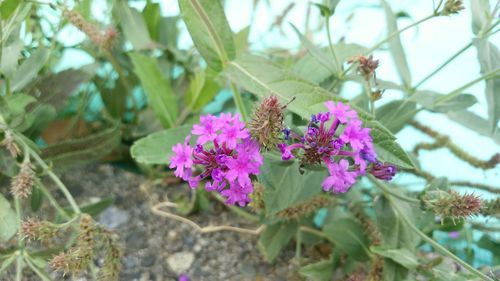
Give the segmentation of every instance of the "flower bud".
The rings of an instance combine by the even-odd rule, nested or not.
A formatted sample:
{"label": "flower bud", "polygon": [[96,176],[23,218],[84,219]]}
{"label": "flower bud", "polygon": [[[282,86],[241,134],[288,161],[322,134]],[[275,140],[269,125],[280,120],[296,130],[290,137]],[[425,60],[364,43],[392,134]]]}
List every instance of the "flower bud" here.
{"label": "flower bud", "polygon": [[397,171],[397,169],[394,165],[385,163],[376,163],[372,165],[370,172],[370,173],[377,178],[382,180],[389,181],[394,177]]}
{"label": "flower bud", "polygon": [[373,56],[366,57],[361,55],[352,58],[348,60],[348,63],[358,63],[357,69],[358,73],[362,75],[365,79],[365,80],[369,80],[371,77],[375,75],[375,71],[376,69],[379,65],[379,61],[373,59]]}

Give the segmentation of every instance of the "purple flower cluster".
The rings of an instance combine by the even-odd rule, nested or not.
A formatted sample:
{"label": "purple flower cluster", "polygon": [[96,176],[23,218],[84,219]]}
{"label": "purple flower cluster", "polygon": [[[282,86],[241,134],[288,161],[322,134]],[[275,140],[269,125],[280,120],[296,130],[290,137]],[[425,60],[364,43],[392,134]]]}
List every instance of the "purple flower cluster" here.
{"label": "purple flower cluster", "polygon": [[[200,123],[193,126],[191,133],[198,136],[195,148],[189,145],[191,134],[187,136],[185,142],[176,144],[172,149],[175,155],[170,158],[170,168],[176,168],[174,175],[188,181],[191,188],[197,188],[200,181],[207,180],[204,188],[208,191],[217,191],[227,199],[226,204],[237,204],[244,207],[251,199],[247,196],[254,190],[249,176],[259,174],[259,169],[263,162],[263,158],[258,144],[251,138],[248,130],[238,114],[222,113],[217,117],[209,114],[200,117]],[[202,168],[201,174],[193,175],[193,169],[197,166]]]}
{"label": "purple flower cluster", "polygon": [[312,115],[311,120],[304,135],[302,136],[285,129],[285,139],[292,139],[296,141],[291,144],[280,143],[278,147],[281,151],[283,160],[289,160],[295,157],[294,154],[299,155],[302,165],[311,165],[324,163],[328,169],[330,175],[321,183],[325,192],[331,190],[335,193],[345,193],[355,182],[357,177],[366,173],[368,168],[378,178],[390,180],[397,170],[393,165],[382,164],[377,159],[369,129],[362,127],[362,123],[358,117],[357,113],[348,106],[340,102],[336,104],[328,100],[325,105],[329,111]]}

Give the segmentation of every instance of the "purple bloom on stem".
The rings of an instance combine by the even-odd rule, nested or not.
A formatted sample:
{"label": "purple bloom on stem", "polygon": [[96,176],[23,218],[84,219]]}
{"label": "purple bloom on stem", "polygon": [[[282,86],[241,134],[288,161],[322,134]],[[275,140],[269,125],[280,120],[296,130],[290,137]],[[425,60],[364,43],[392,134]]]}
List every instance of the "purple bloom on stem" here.
{"label": "purple bloom on stem", "polygon": [[209,115],[201,116],[200,119],[200,125],[198,124],[193,125],[192,131],[191,132],[195,135],[199,135],[197,142],[197,144],[203,144],[207,142],[212,141],[217,137],[217,133],[216,133],[219,128],[216,117],[212,115],[208,114]]}
{"label": "purple bloom on stem", "polygon": [[221,192],[221,195],[226,197],[227,199],[225,203],[231,205],[233,205],[237,203],[241,206],[244,206],[251,201],[249,197],[247,195],[254,191],[252,185],[242,186],[240,185],[236,182],[232,182],[229,189],[226,189]]}
{"label": "purple bloom on stem", "polygon": [[249,154],[239,153],[237,157],[228,159],[227,164],[228,170],[226,173],[226,178],[231,182],[237,180],[241,186],[251,185],[251,181],[249,175],[252,174],[258,174],[259,172],[260,163],[251,161]]}
{"label": "purple bloom on stem", "polygon": [[369,128],[361,128],[361,121],[355,119],[350,121],[345,128],[343,133],[339,138],[345,143],[349,143],[354,150],[358,151],[362,150],[367,142],[371,142],[371,138],[369,134],[370,130]]}
{"label": "purple bloom on stem", "polygon": [[231,117],[231,113],[223,115],[225,116],[220,118],[224,118],[226,124],[221,127],[221,134],[217,137],[217,141],[226,143],[227,147],[231,149],[235,148],[237,143],[238,139],[245,139],[249,137],[249,131],[245,128],[245,124],[239,120],[239,115],[237,114],[233,117]]}
{"label": "purple bloom on stem", "polygon": [[354,184],[356,177],[355,173],[349,171],[349,163],[346,159],[341,159],[338,164],[336,163],[329,163],[328,168],[330,176],[325,179],[322,183],[323,189],[324,191],[328,191],[332,188],[334,193],[344,193]]}
{"label": "purple bloom on stem", "polygon": [[170,163],[169,168],[176,168],[174,175],[181,178],[186,179],[186,170],[191,168],[193,164],[192,158],[193,148],[188,144],[189,142],[190,136],[188,135],[185,140],[184,144],[179,143],[175,145],[172,149],[175,155],[170,158]]}
{"label": "purple bloom on stem", "polygon": [[397,171],[397,169],[394,165],[390,164],[376,163],[377,164],[373,164],[370,173],[376,177],[376,178],[387,181],[392,180],[392,179],[395,175]]}
{"label": "purple bloom on stem", "polygon": [[357,118],[357,114],[355,111],[351,110],[349,106],[348,105],[344,105],[342,102],[338,102],[336,106],[333,101],[328,101],[324,103],[326,104],[325,105],[328,109],[330,113],[331,114],[342,123],[346,123],[348,120],[348,118]]}

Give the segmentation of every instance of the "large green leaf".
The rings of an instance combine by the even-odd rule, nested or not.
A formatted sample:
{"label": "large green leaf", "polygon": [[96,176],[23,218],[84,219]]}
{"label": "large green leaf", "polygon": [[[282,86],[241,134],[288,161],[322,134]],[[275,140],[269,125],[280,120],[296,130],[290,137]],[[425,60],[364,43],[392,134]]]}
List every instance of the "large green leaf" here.
{"label": "large green leaf", "polygon": [[345,252],[352,258],[359,261],[365,261],[369,259],[368,252],[369,254],[369,242],[364,229],[358,221],[350,215],[344,214],[339,215],[336,213],[326,224],[323,229],[323,231],[331,242],[334,243],[335,247]]}
{"label": "large green leaf", "polygon": [[[481,68],[481,72],[483,75],[493,71],[500,70],[500,52],[494,44],[484,39],[475,39],[474,44],[478,51],[478,57]],[[490,124],[490,129],[493,133],[495,131],[500,117],[500,71],[494,78],[486,80],[485,94],[488,106],[488,113]]]}
{"label": "large green leaf", "polygon": [[388,258],[397,263],[409,269],[415,269],[419,264],[418,260],[414,253],[405,248],[397,249],[393,249],[387,248],[380,246],[373,246],[369,248],[372,252],[381,256]]}
{"label": "large green leaf", "polygon": [[136,9],[129,7],[127,1],[118,1],[116,4],[116,8],[120,19],[120,23],[123,32],[126,38],[132,45],[135,50],[145,50],[154,48],[154,43],[151,39],[149,34],[148,27],[141,13],[139,13]]}
{"label": "large green leaf", "polygon": [[[399,35],[394,35],[389,41],[389,46],[391,54],[395,62],[396,68],[402,81],[406,88],[411,88],[411,75],[409,67],[403,47]],[[386,16],[387,28],[389,36],[398,30],[397,19],[387,2],[383,0],[380,1],[384,9]]]}
{"label": "large green leaf", "polygon": [[179,0],[180,11],[195,45],[200,53],[211,68],[220,71],[227,62],[235,58],[235,45],[233,35],[226,18],[220,1],[206,0]]}
{"label": "large green leaf", "polygon": [[31,82],[36,78],[38,73],[42,68],[49,57],[50,51],[42,47],[41,47],[32,53],[30,57],[24,61],[20,66],[13,74],[11,81],[11,89],[13,92],[18,91],[24,88],[27,84]]}
{"label": "large green leaf", "polygon": [[190,109],[194,111],[198,111],[202,109],[206,104],[212,100],[220,88],[218,84],[214,81],[214,77],[207,71],[198,70],[200,71],[195,72],[194,78],[190,82],[190,84],[185,96],[185,106]]}
{"label": "large green leaf", "polygon": [[445,95],[440,94],[436,92],[426,90],[424,91],[418,91],[411,96],[410,100],[414,101],[420,104],[431,111],[443,113],[452,111],[456,111],[465,109],[477,103],[476,97],[470,94],[461,94],[453,96],[449,98],[445,98]]}
{"label": "large green leaf", "polygon": [[180,142],[182,143],[191,130],[191,126],[185,126],[169,129],[159,132],[153,133],[135,142],[131,148],[131,155],[137,162],[147,164],[165,164],[169,163],[169,158],[173,156],[172,147],[176,144]]}
{"label": "large green leaf", "polygon": [[322,192],[321,182],[327,175],[326,171],[305,171],[303,175],[299,173],[299,163],[296,161],[284,162],[274,159],[270,155],[266,155],[264,163],[261,169],[261,173],[258,177],[259,181],[265,186],[264,195],[264,201],[266,208],[266,215],[271,216],[293,205],[304,202]]}
{"label": "large green leaf", "polygon": [[293,221],[288,222],[279,222],[275,224],[267,226],[263,233],[261,234],[258,242],[258,246],[261,251],[264,255],[267,261],[272,262],[279,254],[283,248],[288,244],[291,239],[296,233],[298,229],[298,224]]}
{"label": "large green leaf", "polygon": [[311,280],[320,281],[328,281],[332,279],[333,274],[335,270],[335,261],[332,257],[328,260],[324,260],[316,263],[309,264],[299,269],[299,274]]}
{"label": "large green leaf", "polygon": [[294,97],[298,100],[289,104],[287,108],[305,119],[310,118],[311,112],[308,107],[334,98],[332,94],[323,89],[319,86],[298,77],[293,73],[283,69],[283,67],[270,61],[260,57],[248,55],[243,55],[232,61],[228,65],[225,71],[226,75],[234,82],[238,84],[247,90],[261,97],[265,97],[271,95],[276,95],[283,104],[290,102]]}
{"label": "large green leaf", "polygon": [[161,27],[160,23],[161,19],[160,3],[154,3],[150,0],[148,0],[146,5],[142,13],[145,22],[151,38],[156,41],[159,41],[160,27]]}
{"label": "large green leaf", "polygon": [[176,99],[170,84],[170,80],[165,78],[162,74],[155,58],[150,57],[136,53],[130,53],[129,55],[134,66],[134,70],[139,79],[150,104],[162,124],[166,128],[173,127],[177,118],[177,113],[178,111]]}
{"label": "large green leaf", "polygon": [[375,121],[372,121],[367,124],[372,129],[371,134],[378,159],[383,162],[391,163],[405,169],[412,169],[416,167],[412,160],[409,156],[395,141],[395,137],[384,127]]}
{"label": "large green leaf", "polygon": [[417,112],[415,102],[402,100],[396,100],[388,103],[376,109],[376,119],[389,129],[392,133],[396,133],[402,129],[408,122],[413,119]]}
{"label": "large green leaf", "polygon": [[492,18],[490,12],[490,7],[489,0],[473,0],[475,1],[470,1],[471,5],[472,23],[472,30],[475,35],[479,35],[482,30],[488,29]]}
{"label": "large green leaf", "polygon": [[12,238],[17,231],[17,223],[16,214],[11,208],[9,203],[1,193],[0,195],[0,242],[5,242]]}
{"label": "large green leaf", "polygon": [[11,36],[13,39],[9,38],[9,40],[3,44],[2,49],[2,55],[0,61],[0,69],[1,73],[8,77],[12,77],[12,75],[15,71],[17,67],[18,60],[24,45],[23,41],[16,34]]}
{"label": "large green leaf", "polygon": [[483,118],[469,111],[464,110],[462,111],[452,112],[448,112],[446,116],[451,120],[458,123],[467,128],[476,132],[481,135],[492,138],[496,143],[500,145],[500,128],[497,127],[494,133],[492,134],[490,129],[489,122]]}
{"label": "large green leaf", "polygon": [[320,48],[316,46],[311,42],[303,35],[300,32],[293,24],[292,27],[298,36],[301,42],[304,46],[310,55],[320,64],[324,67],[329,70],[332,75],[336,75],[341,72],[341,68],[339,65],[338,61],[330,56],[326,55]]}
{"label": "large green leaf", "polygon": [[82,165],[102,158],[111,153],[111,151],[119,145],[121,140],[121,132],[120,127],[117,125],[102,131],[82,138],[66,140],[60,143],[50,145],[42,150],[42,154],[43,158],[50,162],[52,162],[57,169],[66,169],[73,166]]}
{"label": "large green leaf", "polygon": [[[413,212],[410,205],[406,202],[401,201],[392,196],[390,200],[383,196],[375,204],[376,223],[381,233],[382,239],[382,246],[393,249],[406,249],[412,252],[416,251],[416,248],[420,240],[418,236],[405,222],[401,216],[404,216],[411,221],[413,221]],[[383,280],[394,281],[404,280],[408,273],[408,269],[392,260],[391,258],[385,258],[384,261]]]}

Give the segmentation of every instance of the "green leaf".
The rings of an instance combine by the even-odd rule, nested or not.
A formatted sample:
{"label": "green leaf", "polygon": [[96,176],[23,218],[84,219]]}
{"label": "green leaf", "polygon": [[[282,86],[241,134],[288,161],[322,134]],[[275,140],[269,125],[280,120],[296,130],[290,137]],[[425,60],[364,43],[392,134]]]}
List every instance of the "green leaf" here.
{"label": "green leaf", "polygon": [[136,53],[130,53],[129,55],[134,66],[134,70],[138,77],[143,87],[145,93],[152,108],[164,127],[167,128],[173,127],[177,118],[177,111],[178,111],[176,99],[170,84],[170,80],[163,77],[156,59]]}
{"label": "green leaf", "polygon": [[30,205],[33,212],[37,212],[40,208],[43,202],[43,194],[39,187],[35,186],[32,190],[31,197]]}
{"label": "green leaf", "polygon": [[15,159],[12,158],[9,152],[5,149],[0,149],[0,175],[5,175],[9,177],[14,177],[16,174],[18,170],[17,164]]}
{"label": "green leaf", "polygon": [[0,7],[0,13],[2,20],[8,19],[13,13],[16,9],[20,2],[19,0],[5,0],[1,2]]}
{"label": "green leaf", "polygon": [[61,170],[95,161],[100,159],[109,154],[121,143],[121,132],[120,127],[117,125],[91,135],[76,139],[69,139],[59,143],[48,146],[42,150],[42,157],[53,164],[57,169]]}
{"label": "green leaf", "polygon": [[[495,132],[500,118],[500,73],[493,78],[486,80],[485,94],[488,107],[488,113],[490,124],[490,128],[491,132]],[[481,68],[481,74],[483,74],[500,69],[500,52],[494,44],[484,39],[475,39],[474,44],[478,51],[478,57]]]}
{"label": "green leaf", "polygon": [[11,254],[9,257],[2,261],[4,262],[1,263],[0,272],[0,276],[16,259],[17,261],[18,255]]}
{"label": "green leaf", "polygon": [[335,269],[334,265],[334,261],[332,258],[328,260],[324,260],[316,263],[309,264],[305,266],[300,268],[299,274],[311,280],[320,281],[328,281],[332,280],[332,277]]}
{"label": "green leaf", "polygon": [[477,246],[483,249],[485,249],[489,251],[493,254],[493,264],[499,264],[500,260],[500,256],[497,255],[500,251],[500,240],[497,238],[492,237],[492,236],[487,234],[483,234],[480,240],[477,242]]}
{"label": "green leaf", "polygon": [[259,236],[258,246],[260,250],[264,255],[268,262],[272,262],[279,254],[284,247],[288,244],[291,239],[296,233],[298,229],[298,224],[293,221],[288,222],[279,222],[275,224],[267,226],[263,233]]}
{"label": "green leaf", "polygon": [[15,71],[18,65],[18,59],[22,49],[23,49],[24,45],[23,41],[19,38],[16,33],[16,36],[12,35],[14,38],[13,40],[9,40],[3,44],[2,50],[2,54],[0,62],[0,69],[1,73],[10,78]]}
{"label": "green leaf", "polygon": [[404,100],[396,100],[388,103],[378,108],[377,107],[376,116],[377,120],[390,130],[392,133],[396,133],[400,131],[416,114],[416,106],[415,102]]}
{"label": "green leaf", "polygon": [[308,107],[329,100],[336,98],[331,94],[317,85],[299,78],[294,74],[288,71],[284,70],[282,66],[273,63],[263,58],[249,55],[244,55],[229,63],[224,73],[234,82],[238,84],[247,90],[263,98],[272,95],[276,95],[283,104],[289,103],[293,98],[297,98],[298,102],[293,102],[288,105],[288,109],[305,119],[310,118],[310,111]]}
{"label": "green leaf", "polygon": [[378,159],[383,162],[391,163],[400,167],[404,169],[414,169],[415,165],[412,160],[409,156],[395,141],[395,137],[384,127],[376,122],[372,121],[367,125],[372,128],[371,134]]}
{"label": "green leaf", "polygon": [[212,100],[220,89],[219,85],[214,81],[214,77],[205,71],[199,70],[195,72],[194,78],[190,81],[189,88],[186,93],[185,98],[185,103],[186,107],[194,111],[200,111],[206,104]]}
{"label": "green leaf", "polygon": [[418,260],[414,253],[405,248],[397,249],[392,249],[380,246],[373,246],[369,249],[374,253],[390,259],[399,264],[409,269],[415,269],[419,264]]}
{"label": "green leaf", "polygon": [[143,16],[136,9],[128,7],[128,1],[118,1],[115,5],[120,19],[120,23],[121,27],[126,39],[130,42],[135,50],[146,50],[154,48],[155,45],[153,41],[151,40],[146,23]]}
{"label": "green leaf", "polygon": [[345,252],[352,258],[358,261],[365,261],[369,259],[368,252],[369,243],[365,231],[359,222],[351,216],[343,215],[335,215],[332,219],[327,222],[323,229],[323,231],[331,242],[335,245],[335,247]]}
{"label": "green leaf", "polygon": [[145,22],[148,30],[148,32],[152,39],[156,41],[159,41],[159,33],[161,16],[160,11],[160,4],[151,2],[151,0],[148,0],[146,5],[142,13]]}
{"label": "green leaf", "polygon": [[447,117],[451,120],[458,123],[467,128],[476,132],[481,135],[492,138],[496,143],[500,145],[500,128],[497,127],[494,133],[492,135],[490,128],[489,122],[483,118],[469,111],[463,110],[464,111],[450,112],[447,113]]}
{"label": "green leaf", "polygon": [[160,24],[161,28],[159,30],[159,35],[158,39],[161,44],[175,50],[177,46],[178,36],[179,32],[177,24],[177,23],[179,19],[178,15],[173,17],[161,17],[160,20]]}
{"label": "green leaf", "polygon": [[[299,77],[308,81],[319,84],[332,75],[332,71],[328,68],[324,66],[325,62],[321,62],[310,53],[307,53],[294,64],[291,69]],[[357,44],[350,44],[341,43],[333,45],[336,56],[340,62],[344,62],[353,57],[360,54],[366,53],[367,48]],[[331,53],[326,46],[325,48],[321,48],[321,52],[323,53],[322,57],[328,57],[327,61],[335,61]]]}
{"label": "green leaf", "polygon": [[414,101],[420,104],[426,108],[432,111],[441,113],[445,113],[451,111],[456,111],[465,109],[477,103],[476,97],[470,94],[461,94],[454,96],[450,98],[443,99],[444,95],[431,91],[418,91],[410,97],[410,100]]}
{"label": "green leaf", "polygon": [[38,80],[30,94],[39,96],[39,101],[53,106],[60,111],[66,104],[70,95],[84,83],[90,80],[96,73],[98,67],[96,64],[92,64],[81,68],[82,69],[70,69],[55,73],[50,74]]}
{"label": "green leaf", "polygon": [[[389,41],[389,47],[392,56],[395,62],[396,68],[401,79],[403,83],[406,88],[411,88],[411,75],[405,53],[399,35],[397,35],[392,37]],[[381,0],[381,3],[384,9],[386,16],[387,27],[388,31],[388,35],[397,32],[398,28],[397,24],[397,20],[393,12],[385,0]]]}
{"label": "green leaf", "polygon": [[126,111],[127,91],[124,84],[116,81],[114,87],[105,86],[107,85],[104,79],[97,76],[94,80],[100,91],[101,97],[105,106],[107,112],[113,117],[120,120],[125,112]]}
{"label": "green leaf", "polygon": [[81,211],[84,213],[91,215],[92,217],[96,217],[113,204],[114,200],[113,198],[109,197],[110,198],[105,198],[95,203],[94,203],[81,207]]}
{"label": "green leaf", "polygon": [[208,66],[218,71],[222,70],[225,63],[235,58],[235,45],[233,35],[226,18],[220,1],[206,0],[179,0],[179,6],[182,16],[195,45],[202,56],[205,60]]}
{"label": "green leaf", "polygon": [[50,52],[47,48],[40,47],[35,51],[33,52],[29,58],[27,58],[13,74],[11,81],[11,90],[14,92],[18,91],[22,89],[36,78],[38,73],[42,68],[48,59]]}
{"label": "green leaf", "polygon": [[174,155],[171,150],[174,145],[180,142],[183,143],[186,137],[191,132],[191,126],[185,125],[180,127],[169,129],[151,134],[135,142],[131,148],[131,155],[137,162],[147,164],[166,164],[170,162],[169,158]]}
{"label": "green leaf", "polygon": [[264,201],[266,208],[266,212],[267,216],[271,216],[291,206],[308,200],[322,192],[321,182],[327,175],[326,171],[305,171],[304,174],[300,174],[298,161],[282,162],[280,158],[278,161],[274,159],[270,155],[266,155],[264,163],[260,170],[262,171],[258,176],[259,181],[264,185]]}
{"label": "green leaf", "polygon": [[311,42],[303,35],[300,32],[292,23],[291,26],[298,36],[301,42],[304,46],[310,55],[317,60],[317,62],[330,71],[331,74],[335,75],[341,72],[341,68],[336,60],[325,54],[320,48],[316,46]]}
{"label": "green leaf", "polygon": [[488,29],[492,18],[490,14],[490,7],[489,0],[475,0],[471,2],[472,25],[472,30],[475,35],[479,35],[482,30]]}
{"label": "green leaf", "polygon": [[[382,239],[382,246],[393,249],[406,249],[410,251],[416,251],[416,248],[420,240],[419,236],[407,225],[401,216],[405,216],[410,221],[414,221],[413,211],[409,203],[401,201],[392,196],[390,201],[383,195],[375,204],[376,223],[381,233]],[[408,274],[408,270],[399,264],[388,258],[384,258],[383,280],[394,281],[404,280]],[[396,207],[401,213],[395,210]],[[399,192],[395,190],[392,192]]]}
{"label": "green leaf", "polygon": [[36,98],[32,96],[24,94],[15,94],[10,96],[6,96],[5,99],[10,114],[16,115],[25,113],[26,107],[30,104],[36,102]]}
{"label": "green leaf", "polygon": [[236,33],[234,37],[235,42],[236,54],[240,54],[244,53],[248,51],[249,40],[249,36],[251,28],[250,24],[248,26],[242,29]]}
{"label": "green leaf", "polygon": [[0,192],[0,242],[6,242],[16,234],[17,230],[17,222],[16,213],[11,208],[9,203]]}

